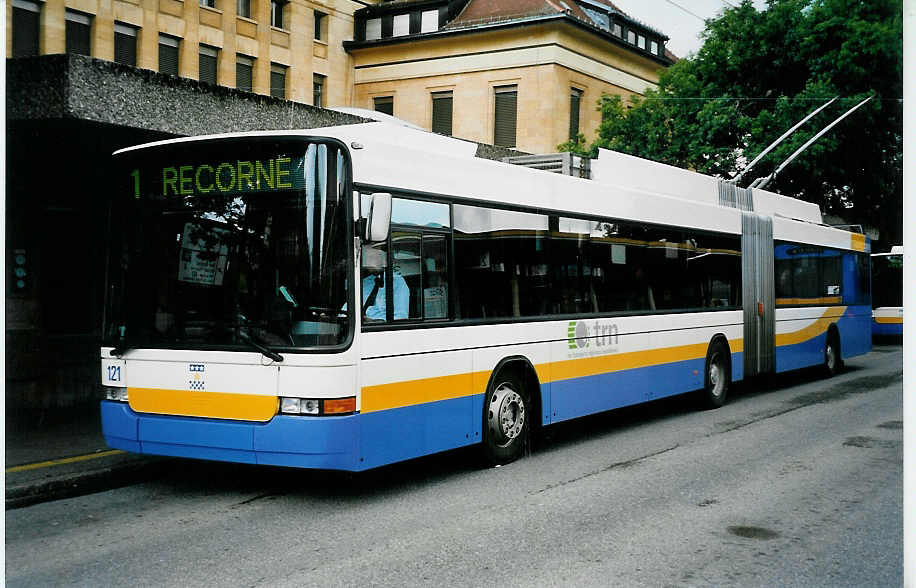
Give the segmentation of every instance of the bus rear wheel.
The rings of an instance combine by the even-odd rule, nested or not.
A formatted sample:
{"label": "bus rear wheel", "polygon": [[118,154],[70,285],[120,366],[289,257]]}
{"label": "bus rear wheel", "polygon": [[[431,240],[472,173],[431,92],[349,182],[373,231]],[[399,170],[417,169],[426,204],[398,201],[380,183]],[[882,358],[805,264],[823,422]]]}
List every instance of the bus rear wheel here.
{"label": "bus rear wheel", "polygon": [[825,345],[823,371],[827,377],[831,377],[837,374],[842,367],[842,362],[840,350],[840,342],[838,333],[835,329],[831,329],[828,333]]}
{"label": "bus rear wheel", "polygon": [[528,442],[531,418],[530,401],[521,379],[515,372],[503,371],[494,380],[485,397],[483,431],[483,446],[485,458],[490,465],[500,465],[509,463],[521,457]]}
{"label": "bus rear wheel", "polygon": [[705,408],[718,408],[724,405],[726,400],[731,378],[730,369],[730,353],[726,344],[718,338],[710,344],[707,354],[705,368],[704,388],[702,392],[702,401]]}

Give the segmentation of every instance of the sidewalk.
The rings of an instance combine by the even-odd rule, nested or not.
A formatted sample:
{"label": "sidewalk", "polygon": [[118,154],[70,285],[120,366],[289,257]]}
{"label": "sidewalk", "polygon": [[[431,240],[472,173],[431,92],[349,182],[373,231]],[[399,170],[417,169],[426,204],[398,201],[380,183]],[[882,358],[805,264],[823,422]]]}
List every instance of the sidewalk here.
{"label": "sidewalk", "polygon": [[102,435],[98,402],[88,406],[50,411],[44,415],[17,413],[6,415],[5,463],[6,509],[17,508],[40,502],[101,491],[126,485],[156,474],[162,463],[161,459],[113,450],[106,445]]}

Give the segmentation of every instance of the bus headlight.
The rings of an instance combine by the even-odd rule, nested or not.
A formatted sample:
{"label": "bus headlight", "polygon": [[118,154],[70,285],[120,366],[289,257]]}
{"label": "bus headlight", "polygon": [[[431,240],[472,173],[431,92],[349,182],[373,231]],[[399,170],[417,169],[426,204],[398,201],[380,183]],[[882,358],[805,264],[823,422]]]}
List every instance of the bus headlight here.
{"label": "bus headlight", "polygon": [[331,415],[348,414],[356,412],[356,398],[352,397],[333,399],[312,399],[302,398],[280,397],[280,412],[284,414],[319,415]]}
{"label": "bus headlight", "polygon": [[297,398],[281,397],[281,413],[290,414],[305,414],[318,415],[320,412],[320,401],[316,399],[309,399]]}
{"label": "bus headlight", "polygon": [[128,402],[128,392],[127,388],[119,387],[114,387],[104,386],[105,398],[111,401]]}

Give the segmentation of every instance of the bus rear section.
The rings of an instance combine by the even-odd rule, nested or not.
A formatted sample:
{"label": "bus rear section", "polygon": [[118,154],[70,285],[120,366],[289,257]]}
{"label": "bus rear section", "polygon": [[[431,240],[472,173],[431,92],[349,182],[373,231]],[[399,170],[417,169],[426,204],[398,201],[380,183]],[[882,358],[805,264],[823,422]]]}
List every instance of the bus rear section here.
{"label": "bus rear section", "polygon": [[900,338],[903,334],[903,246],[894,246],[889,253],[876,253],[871,256],[873,293],[872,332],[875,337],[893,337]]}

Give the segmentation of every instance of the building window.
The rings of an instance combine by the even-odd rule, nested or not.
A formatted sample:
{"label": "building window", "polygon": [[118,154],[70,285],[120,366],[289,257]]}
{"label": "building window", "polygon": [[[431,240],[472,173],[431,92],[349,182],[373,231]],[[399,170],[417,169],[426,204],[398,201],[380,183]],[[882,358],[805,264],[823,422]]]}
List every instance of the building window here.
{"label": "building window", "polygon": [[326,40],[326,34],[327,14],[315,10],[314,15],[314,40]]}
{"label": "building window", "polygon": [[659,54],[659,46],[657,42],[655,41],[651,41],[650,46],[650,52],[654,54]]}
{"label": "building window", "polygon": [[179,47],[180,39],[163,34],[159,34],[159,72],[165,74],[177,76],[179,73]]}
{"label": "building window", "polygon": [[615,36],[620,37],[622,37],[622,29],[621,25],[615,23],[612,27],[612,32]]}
{"label": "building window", "polygon": [[576,141],[579,133],[580,120],[580,108],[583,91],[577,88],[571,88],[570,98],[569,141]]}
{"label": "building window", "polygon": [[517,101],[517,85],[494,87],[495,98],[494,105],[494,145],[505,147],[516,147]]}
{"label": "building window", "polygon": [[382,23],[380,18],[375,18],[366,20],[366,27],[365,40],[377,40],[381,38]]}
{"label": "building window", "polygon": [[12,7],[12,57],[20,57],[35,56],[39,54],[40,23],[41,4],[24,0],[12,0]]}
{"label": "building window", "polygon": [[628,30],[627,33],[627,41],[632,44],[636,44],[636,34],[633,30]]}
{"label": "building window", "polygon": [[137,28],[115,22],[114,27],[114,57],[116,62],[127,65],[136,66],[137,60]]}
{"label": "building window", "polygon": [[393,96],[387,96],[385,97],[378,97],[374,98],[374,110],[385,114],[393,116]]}
{"label": "building window", "polygon": [[326,76],[319,74],[313,74],[313,105],[317,107],[323,107],[325,104],[325,100],[324,96]]}
{"label": "building window", "polygon": [[401,14],[393,16],[393,29],[392,36],[407,36],[410,32],[410,14]]}
{"label": "building window", "polygon": [[254,58],[238,54],[236,61],[236,89],[244,91],[251,92],[253,87],[253,78]]}
{"label": "building window", "polygon": [[271,64],[270,87],[270,93],[273,98],[286,99],[286,74],[287,68],[285,65],[277,64]]}
{"label": "building window", "polygon": [[638,36],[638,41],[637,43],[638,47],[645,50],[646,48],[646,40],[645,36],[641,35]]}
{"label": "building window", "polygon": [[437,31],[439,27],[439,10],[429,10],[421,12],[421,27],[420,32],[424,33]]}
{"label": "building window", "polygon": [[66,24],[66,52],[72,54],[91,55],[91,33],[92,17],[85,14],[67,10],[65,18]]}
{"label": "building window", "polygon": [[450,90],[446,92],[437,92],[432,94],[432,132],[448,136],[452,136],[453,104],[453,94]]}
{"label": "building window", "polygon": [[282,29],[284,28],[284,12],[288,3],[283,0],[271,0],[271,26]]}
{"label": "building window", "polygon": [[251,18],[251,0],[237,0],[237,15],[243,17],[247,18]]}
{"label": "building window", "polygon": [[199,50],[199,81],[210,84],[216,85],[218,77],[218,55],[219,49],[217,48],[204,45],[200,45]]}
{"label": "building window", "polygon": [[215,0],[200,0],[200,6],[202,7],[215,8]]}

